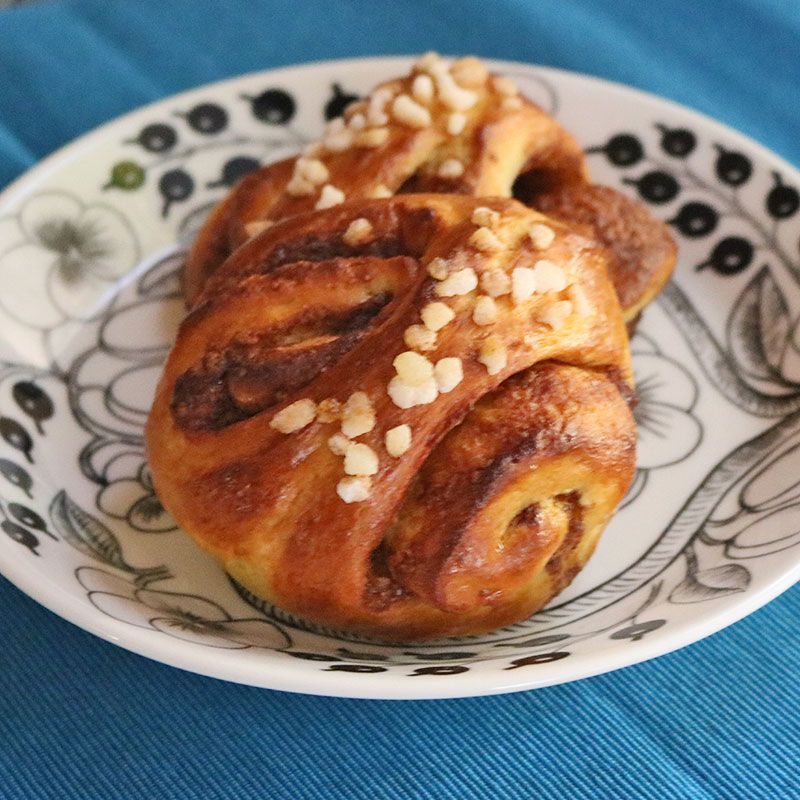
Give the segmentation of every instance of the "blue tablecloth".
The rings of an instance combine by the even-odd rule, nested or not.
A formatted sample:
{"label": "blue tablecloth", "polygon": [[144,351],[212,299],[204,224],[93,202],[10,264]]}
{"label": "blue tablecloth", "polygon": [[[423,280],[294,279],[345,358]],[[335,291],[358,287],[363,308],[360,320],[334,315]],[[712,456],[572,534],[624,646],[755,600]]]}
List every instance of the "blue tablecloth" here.
{"label": "blue tablecloth", "polygon": [[[0,798],[349,798],[625,798],[800,798],[800,589],[794,588],[755,614],[710,638],[657,660],[581,682],[515,695],[459,700],[398,703],[300,696],[250,688],[188,674],[116,648],[63,621],[0,578]],[[60,145],[122,112],[188,87],[248,71],[315,59],[436,50],[542,63],[626,82],[700,109],[759,140],[794,164],[800,164],[800,4],[791,0],[661,0],[563,0],[557,3],[516,0],[398,0],[382,3],[359,0],[225,0],[76,0],[72,2],[32,2],[0,11],[0,187]]]}

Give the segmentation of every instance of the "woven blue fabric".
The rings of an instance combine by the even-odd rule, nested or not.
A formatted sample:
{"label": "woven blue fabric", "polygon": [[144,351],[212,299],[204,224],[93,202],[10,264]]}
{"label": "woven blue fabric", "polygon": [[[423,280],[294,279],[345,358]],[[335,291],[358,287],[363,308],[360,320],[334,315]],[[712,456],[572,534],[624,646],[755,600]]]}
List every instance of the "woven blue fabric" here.
{"label": "woven blue fabric", "polygon": [[[59,619],[0,578],[0,797],[5,799],[236,798],[414,798],[440,800],[479,798],[771,798],[800,798],[800,590],[796,587],[743,621],[699,643],[654,661],[576,683],[513,695],[459,700],[398,703],[300,696],[238,686],[178,671],[114,647]],[[420,52],[429,49],[540,63],[623,81],[692,106],[750,135],[792,162],[800,165],[800,4],[783,0],[661,0],[565,0],[553,4],[524,0],[458,0],[328,1],[207,0],[79,0],[23,4],[0,12],[0,187],[68,140],[127,110],[191,86],[253,70],[304,61],[361,55]]]}

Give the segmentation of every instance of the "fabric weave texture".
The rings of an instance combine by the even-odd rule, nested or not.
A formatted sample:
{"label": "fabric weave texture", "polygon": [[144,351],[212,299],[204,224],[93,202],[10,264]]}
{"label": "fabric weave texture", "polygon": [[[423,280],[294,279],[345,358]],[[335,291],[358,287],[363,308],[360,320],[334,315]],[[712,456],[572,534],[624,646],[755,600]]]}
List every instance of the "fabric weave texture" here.
{"label": "fabric weave texture", "polygon": [[[650,662],[575,683],[504,696],[400,703],[293,695],[231,684],[179,671],[112,646],[54,616],[0,577],[0,797],[6,800],[162,798],[257,798],[467,800],[482,798],[699,799],[800,798],[800,587],[795,587],[747,618],[701,642]],[[61,145],[119,114],[184,89],[250,71],[315,60],[436,50],[550,65],[622,82],[694,107],[750,136],[800,166],[800,4],[778,0],[746,0],[644,3],[633,0],[492,0],[395,0],[391,3],[254,0],[43,0],[0,9],[0,188]]]}

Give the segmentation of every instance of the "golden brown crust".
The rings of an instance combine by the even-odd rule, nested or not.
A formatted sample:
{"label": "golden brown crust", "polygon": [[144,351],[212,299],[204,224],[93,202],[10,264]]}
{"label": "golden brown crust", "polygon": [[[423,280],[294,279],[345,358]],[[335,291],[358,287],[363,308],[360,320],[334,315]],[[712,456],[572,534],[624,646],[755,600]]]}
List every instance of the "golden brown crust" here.
{"label": "golden brown crust", "polygon": [[[454,135],[447,130],[454,111],[436,95],[425,105],[431,116],[431,124],[418,129],[394,120],[388,108],[385,143],[373,148],[357,144],[361,131],[347,133],[351,126],[342,126],[353,142],[343,150],[331,150],[319,143],[306,158],[320,159],[328,172],[324,182],[342,191],[346,200],[371,198],[379,191],[391,194],[440,192],[486,196],[513,196],[527,205],[571,223],[587,225],[586,234],[595,236],[609,251],[609,271],[627,321],[634,320],[669,278],[675,262],[675,246],[666,225],[652,217],[642,205],[609,188],[590,184],[582,150],[573,136],[544,111],[520,95],[509,94],[509,86],[489,75],[471,85],[477,101],[464,112],[464,128]],[[305,194],[293,194],[289,186],[298,164],[298,156],[265,167],[245,177],[213,212],[196,239],[184,271],[185,296],[192,306],[206,280],[237,247],[249,238],[250,223],[276,220],[313,209],[321,197],[322,182]],[[413,95],[414,82],[429,67],[417,64],[409,76],[380,85],[370,97],[382,92]],[[368,116],[369,104],[362,102],[348,109],[342,120]],[[442,165],[450,160],[461,166],[464,172],[454,177],[442,176]]]}
{"label": "golden brown crust", "polygon": [[[566,226],[508,199],[436,195],[403,195],[391,199],[354,202],[281,220],[245,244],[210,278],[182,327],[160,382],[145,435],[158,495],[185,529],[250,590],[287,610],[323,624],[396,640],[483,631],[525,616],[543,605],[583,564],[632,476],[635,440],[632,416],[616,382],[632,386],[627,339],[619,305],[608,278],[604,250]],[[378,457],[367,500],[345,503],[335,489],[344,476],[343,459],[327,444],[342,422],[318,418],[289,434],[275,429],[277,416],[298,401],[347,400],[363,391],[374,412],[374,425],[356,438]],[[460,359],[464,379],[428,403],[401,408],[388,393],[397,354],[409,351],[403,337],[431,301],[444,302],[455,314],[425,356],[433,365],[446,358]],[[563,287],[515,298],[505,293],[495,298],[498,316],[492,325],[477,325],[472,318],[480,288],[442,297],[428,271],[433,258],[443,258],[449,274],[472,270],[479,282],[491,270],[531,269],[544,259],[563,280]],[[489,254],[477,247],[475,213],[482,206],[497,215],[491,229],[503,248]],[[411,426],[411,447],[398,458],[386,452],[385,433],[399,425]],[[352,221],[367,219],[370,238],[355,246],[344,241]],[[543,253],[528,235],[534,224],[547,224],[555,236]],[[491,337],[506,360],[490,372],[482,358]]]}
{"label": "golden brown crust", "polygon": [[[477,101],[464,112],[454,111],[437,95],[425,106],[431,117],[430,125],[418,128],[399,121],[391,113],[391,99],[383,108],[388,121],[376,128],[389,132],[386,142],[376,147],[359,145],[360,130],[352,133],[352,144],[340,151],[317,145],[307,157],[323,161],[328,175],[307,194],[296,194],[288,190],[299,156],[266,166],[244,178],[214,211],[197,238],[187,261],[184,278],[187,301],[192,305],[202,285],[229,254],[249,238],[247,224],[263,220],[276,220],[315,209],[325,183],[340,189],[348,201],[374,198],[377,190],[391,194],[435,192],[510,197],[516,180],[525,174],[528,184],[540,191],[586,181],[587,172],[582,151],[576,140],[542,109],[521,96],[510,97],[499,88],[492,75],[472,89]],[[381,84],[370,96],[383,92],[412,96],[414,78],[427,74],[417,66],[408,77]],[[356,116],[370,118],[366,102],[349,107],[342,118],[349,122]],[[442,177],[442,165],[452,159],[463,166],[463,173],[455,177]],[[464,114],[463,129],[455,135],[447,131],[453,114]]]}

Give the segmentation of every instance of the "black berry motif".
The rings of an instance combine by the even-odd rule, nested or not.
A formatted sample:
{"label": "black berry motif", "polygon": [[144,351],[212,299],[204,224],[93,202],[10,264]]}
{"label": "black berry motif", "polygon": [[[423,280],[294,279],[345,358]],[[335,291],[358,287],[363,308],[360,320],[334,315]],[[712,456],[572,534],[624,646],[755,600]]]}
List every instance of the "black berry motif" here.
{"label": "black berry motif", "polygon": [[463,660],[477,656],[479,653],[460,651],[462,652],[449,652],[421,653],[407,652],[406,655],[412,656],[420,660],[431,660],[435,661],[452,660]]}
{"label": "black berry motif", "polygon": [[340,661],[339,658],[318,653],[300,652],[287,652],[287,655],[304,660],[314,661],[333,662]]}
{"label": "black berry motif", "polygon": [[662,134],[660,142],[660,146],[665,153],[671,156],[681,158],[688,156],[694,149],[696,145],[696,138],[693,132],[685,128],[670,128],[662,124],[657,124],[656,127]]}
{"label": "black berry motif", "polygon": [[214,103],[203,103],[190,110],[186,115],[186,119],[190,127],[199,133],[206,135],[211,135],[219,133],[227,127],[228,123],[228,115],[224,108]]}
{"label": "black berry motif", "polygon": [[718,155],[715,164],[715,172],[720,181],[731,186],[737,187],[745,183],[750,178],[753,169],[751,160],[739,152],[727,150],[722,145],[715,145]]}
{"label": "black berry motif", "polygon": [[357,659],[384,661],[389,660],[389,656],[383,654],[377,653],[353,651],[347,648],[337,648],[337,652],[342,659],[348,659],[352,660]]}
{"label": "black berry motif", "polygon": [[45,434],[41,423],[53,417],[54,409],[52,401],[47,393],[31,381],[23,381],[15,384],[12,390],[12,396],[20,409],[33,420],[39,434]]}
{"label": "black berry motif", "polygon": [[638,192],[643,199],[654,204],[660,204],[668,202],[675,198],[680,190],[680,185],[672,175],[660,170],[654,170],[637,179],[628,178],[624,179],[625,183],[636,186]]}
{"label": "black berry motif", "polygon": [[624,628],[611,634],[610,638],[615,640],[624,639],[629,639],[633,641],[639,641],[648,633],[658,629],[667,623],[665,619],[657,619],[635,624]]}
{"label": "black berry motif", "polygon": [[532,655],[515,659],[511,661],[511,666],[506,667],[505,670],[510,670],[525,666],[554,662],[570,656],[570,651],[556,651],[554,652],[544,653]]}
{"label": "black berry motif", "polygon": [[800,194],[796,188],[783,183],[781,177],[777,172],[772,172],[775,184],[768,194],[766,201],[767,212],[775,219],[784,219],[790,217],[795,214],[800,206]]}
{"label": "black berry motif", "polygon": [[[742,152],[715,143],[714,180],[709,181],[699,176],[688,163],[688,156],[696,151],[698,143],[697,135],[688,128],[655,122],[654,126],[660,133],[659,150],[674,159],[687,159],[683,166],[645,153],[640,140],[628,132],[612,135],[605,144],[587,148],[586,153],[604,153],[616,166],[627,166],[642,161],[651,168],[638,178],[623,177],[621,182],[634,186],[642,199],[654,205],[668,204],[683,191],[701,190],[712,200],[686,202],[669,221],[686,239],[697,239],[708,236],[718,229],[721,218],[738,219],[754,230],[757,237],[787,268],[793,271],[792,259],[774,232],[767,229],[762,220],[750,213],[733,191],[750,180],[754,171],[753,161]],[[711,268],[720,275],[737,275],[752,263],[755,253],[755,244],[750,239],[739,236],[727,236],[715,244],[706,261],[697,265],[697,269]],[[800,213],[800,187],[786,184],[778,172],[772,171],[773,184],[764,197],[766,212],[776,223]]]}
{"label": "black berry motif", "polygon": [[588,148],[587,153],[601,152],[605,154],[609,161],[616,166],[632,166],[642,159],[644,152],[641,142],[635,135],[622,133],[612,136],[604,145]]}
{"label": "black berry motif", "polygon": [[33,446],[33,442],[30,436],[23,426],[15,420],[4,416],[0,418],[0,436],[12,447],[18,450],[24,454],[29,463],[33,463],[33,459],[30,452]]}
{"label": "black berry motif", "polygon": [[0,459],[0,472],[7,481],[13,485],[22,489],[29,498],[32,498],[31,490],[33,483],[31,476],[26,470],[13,462],[6,459]]}
{"label": "black berry motif", "polygon": [[682,234],[689,238],[698,238],[708,235],[717,227],[719,216],[715,209],[705,203],[697,202],[689,202],[682,206],[677,215],[668,222],[675,225]]}
{"label": "black berry motif", "polygon": [[255,158],[244,156],[239,156],[230,159],[224,164],[220,178],[207,184],[207,188],[227,187],[231,187],[241,178],[245,175],[259,168],[261,163]]}
{"label": "black berry motif", "polygon": [[[550,634],[519,642],[510,643],[516,647],[532,647],[548,645],[571,638],[569,634]],[[507,646],[505,643],[500,643],[494,646],[501,647]]]}
{"label": "black berry motif", "polygon": [[412,676],[429,675],[443,676],[459,674],[469,671],[469,667],[462,665],[444,665],[442,666],[433,666],[416,668],[410,675]]}
{"label": "black berry motif", "polygon": [[754,246],[750,241],[741,237],[732,236],[721,239],[713,249],[708,259],[697,266],[698,271],[709,266],[720,275],[736,275],[745,269],[752,261],[754,254]]}
{"label": "black berry motif", "polygon": [[378,673],[387,671],[386,667],[361,664],[333,664],[326,669],[326,671],[333,671],[354,673],[369,674]]}
{"label": "black berry motif", "polygon": [[172,126],[161,123],[154,123],[143,128],[135,139],[128,141],[138,143],[146,150],[153,153],[161,153],[169,151],[176,143],[178,138],[176,131]]}
{"label": "black berry motif", "polygon": [[138,163],[131,161],[123,161],[116,164],[112,167],[111,174],[109,181],[104,185],[103,189],[116,188],[126,191],[132,191],[141,187],[145,180],[145,171]]}
{"label": "black berry motif", "polygon": [[252,114],[259,120],[268,124],[285,124],[294,116],[296,109],[295,101],[286,91],[279,89],[268,89],[254,97],[242,95],[243,99],[250,101]]}
{"label": "black berry motif", "polygon": [[172,203],[184,201],[190,197],[194,190],[194,181],[188,173],[181,169],[173,169],[165,173],[159,181],[158,189],[164,199],[164,204],[162,210],[162,216],[166,217]]}
{"label": "black berry motif", "polygon": [[26,547],[35,555],[40,556],[36,549],[39,545],[39,540],[34,534],[25,528],[9,520],[5,520],[0,524],[0,528],[14,541]]}
{"label": "black berry motif", "polygon": [[358,95],[344,92],[339,83],[333,83],[332,88],[333,96],[327,102],[325,106],[324,113],[325,119],[329,121],[337,117],[341,116],[347,106],[351,103],[359,100]]}
{"label": "black berry motif", "polygon": [[48,530],[45,520],[37,513],[31,509],[18,503],[12,502],[8,504],[8,511],[19,523],[33,529],[41,531],[52,538],[57,540],[57,537]]}

